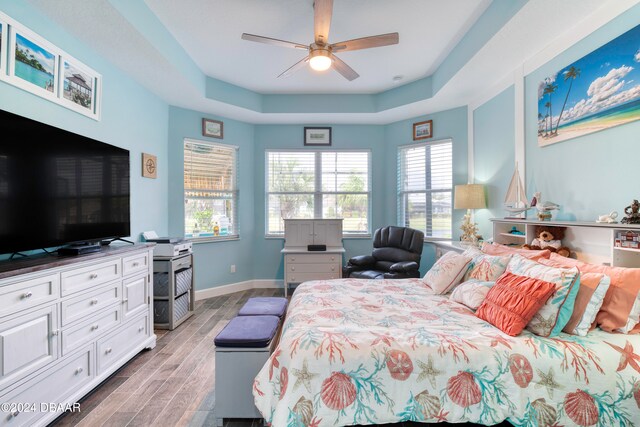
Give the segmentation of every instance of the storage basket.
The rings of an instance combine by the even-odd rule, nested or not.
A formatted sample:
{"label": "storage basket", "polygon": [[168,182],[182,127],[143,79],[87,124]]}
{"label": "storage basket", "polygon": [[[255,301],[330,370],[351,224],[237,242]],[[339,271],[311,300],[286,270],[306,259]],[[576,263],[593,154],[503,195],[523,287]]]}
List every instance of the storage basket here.
{"label": "storage basket", "polygon": [[[192,273],[193,275],[192,266],[178,271],[175,274],[175,295],[180,295],[190,290],[192,281]],[[168,273],[165,272],[161,273],[154,273],[154,296],[168,296],[169,277]]]}
{"label": "storage basket", "polygon": [[[177,322],[189,312],[189,306],[190,294],[188,292],[174,299],[174,322]],[[169,300],[154,300],[154,323],[169,323]]]}

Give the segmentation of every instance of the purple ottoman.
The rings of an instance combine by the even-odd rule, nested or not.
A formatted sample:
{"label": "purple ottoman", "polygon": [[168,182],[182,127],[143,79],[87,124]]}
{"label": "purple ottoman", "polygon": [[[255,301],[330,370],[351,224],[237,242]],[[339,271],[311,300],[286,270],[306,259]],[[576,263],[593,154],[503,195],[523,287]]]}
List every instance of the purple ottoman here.
{"label": "purple ottoman", "polygon": [[230,321],[215,338],[214,342],[217,347],[263,348],[268,346],[270,342],[275,335],[279,325],[280,318],[276,316],[266,315],[261,315],[257,316],[237,316]]}
{"label": "purple ottoman", "polygon": [[268,315],[282,317],[286,312],[288,302],[287,298],[281,297],[254,297],[248,299],[238,313],[238,316],[245,316]]}

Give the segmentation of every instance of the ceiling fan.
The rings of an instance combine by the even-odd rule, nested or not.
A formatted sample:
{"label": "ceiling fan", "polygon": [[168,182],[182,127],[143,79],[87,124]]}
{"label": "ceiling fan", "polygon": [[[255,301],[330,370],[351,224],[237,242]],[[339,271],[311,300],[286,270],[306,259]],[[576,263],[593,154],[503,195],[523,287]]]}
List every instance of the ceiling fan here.
{"label": "ceiling fan", "polygon": [[309,51],[308,55],[280,74],[278,77],[287,77],[300,69],[308,63],[312,69],[319,71],[327,70],[332,66],[337,72],[350,81],[358,78],[359,74],[333,53],[385,46],[399,43],[399,36],[397,32],[366,37],[329,44],[328,37],[332,16],[333,0],[314,0],[314,42],[308,45],[245,33],[242,34],[242,39],[278,46],[305,50]]}

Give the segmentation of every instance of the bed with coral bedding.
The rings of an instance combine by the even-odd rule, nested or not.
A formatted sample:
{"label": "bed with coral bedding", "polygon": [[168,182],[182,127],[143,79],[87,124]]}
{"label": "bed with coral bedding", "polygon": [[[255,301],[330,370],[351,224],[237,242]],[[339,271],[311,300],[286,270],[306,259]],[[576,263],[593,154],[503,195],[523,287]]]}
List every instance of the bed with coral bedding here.
{"label": "bed with coral bedding", "polygon": [[255,379],[253,391],[257,408],[273,426],[310,426],[390,423],[411,420],[421,422],[469,422],[491,425],[506,420],[517,426],[627,426],[640,424],[640,336],[607,333],[596,329],[584,337],[562,334],[556,338],[542,338],[526,330],[516,337],[510,337],[474,315],[470,309],[436,294],[419,279],[387,280],[338,279],[300,284],[292,298],[278,347]]}

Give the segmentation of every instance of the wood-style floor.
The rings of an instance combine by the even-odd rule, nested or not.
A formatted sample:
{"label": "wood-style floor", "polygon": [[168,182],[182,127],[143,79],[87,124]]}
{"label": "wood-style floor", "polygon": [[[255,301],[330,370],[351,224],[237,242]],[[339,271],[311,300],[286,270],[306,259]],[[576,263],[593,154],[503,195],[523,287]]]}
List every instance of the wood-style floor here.
{"label": "wood-style floor", "polygon": [[[112,426],[116,427],[133,426],[215,426],[215,417],[213,411],[215,395],[214,390],[215,353],[213,341],[217,334],[238,311],[249,297],[283,295],[282,289],[254,289],[196,302],[195,312],[190,318],[173,331],[155,330],[158,339],[156,347],[152,350],[143,351],[80,401],[81,411],[63,415],[53,422],[51,426]],[[262,420],[224,419],[224,427],[262,427]],[[418,423],[399,423],[392,426],[411,425],[426,426]],[[498,427],[511,426],[506,422]],[[448,424],[433,424],[440,427]]]}

